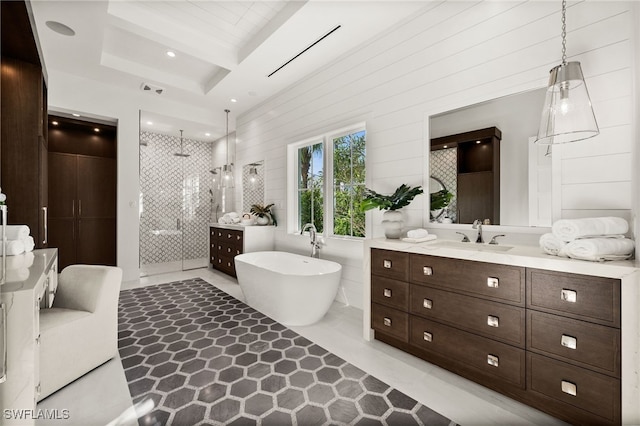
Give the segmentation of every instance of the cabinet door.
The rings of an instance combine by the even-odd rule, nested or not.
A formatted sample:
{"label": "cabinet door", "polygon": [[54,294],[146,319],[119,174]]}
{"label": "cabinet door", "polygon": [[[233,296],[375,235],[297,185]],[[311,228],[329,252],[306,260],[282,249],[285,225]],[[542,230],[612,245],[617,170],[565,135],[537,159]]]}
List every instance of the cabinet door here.
{"label": "cabinet door", "polygon": [[77,187],[76,159],[75,155],[50,152],[48,156],[48,183],[52,195],[48,208],[48,246],[58,248],[59,260],[59,265],[61,269],[69,265],[77,263],[75,239],[76,239],[75,218],[75,211],[77,207],[76,195]]}
{"label": "cabinet door", "polygon": [[77,246],[79,263],[111,265],[116,265],[116,164],[115,159],[77,155],[78,167],[78,198],[77,223],[78,235]]}
{"label": "cabinet door", "polygon": [[458,174],[457,196],[458,218],[458,223],[472,223],[477,219],[483,220],[487,218],[491,220],[491,224],[495,224],[493,204],[494,200],[493,185],[493,172],[479,172],[477,173],[470,173]]}
{"label": "cabinet door", "polygon": [[115,159],[100,157],[93,157],[78,155],[78,217],[83,219],[98,218],[116,218],[116,164]]}

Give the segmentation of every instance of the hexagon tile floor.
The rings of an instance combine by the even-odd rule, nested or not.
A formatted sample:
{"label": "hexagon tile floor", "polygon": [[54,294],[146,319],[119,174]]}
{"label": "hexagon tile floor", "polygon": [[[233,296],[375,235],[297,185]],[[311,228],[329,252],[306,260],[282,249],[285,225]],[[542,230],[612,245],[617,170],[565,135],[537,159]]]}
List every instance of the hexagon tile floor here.
{"label": "hexagon tile floor", "polygon": [[134,404],[151,399],[155,405],[153,410],[139,419],[139,425],[325,425],[453,425],[451,421],[287,328],[201,279],[183,281],[122,291],[119,304],[119,350]]}

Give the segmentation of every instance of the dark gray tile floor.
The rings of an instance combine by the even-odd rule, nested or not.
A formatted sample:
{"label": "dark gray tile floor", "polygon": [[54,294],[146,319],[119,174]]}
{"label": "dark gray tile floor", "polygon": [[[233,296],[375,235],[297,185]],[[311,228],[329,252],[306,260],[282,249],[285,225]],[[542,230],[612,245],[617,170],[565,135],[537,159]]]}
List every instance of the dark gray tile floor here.
{"label": "dark gray tile floor", "polygon": [[154,409],[139,419],[139,425],[353,425],[452,425],[451,421],[222,291],[200,279],[183,281],[122,291],[119,304],[119,351],[134,404],[150,399],[154,404]]}

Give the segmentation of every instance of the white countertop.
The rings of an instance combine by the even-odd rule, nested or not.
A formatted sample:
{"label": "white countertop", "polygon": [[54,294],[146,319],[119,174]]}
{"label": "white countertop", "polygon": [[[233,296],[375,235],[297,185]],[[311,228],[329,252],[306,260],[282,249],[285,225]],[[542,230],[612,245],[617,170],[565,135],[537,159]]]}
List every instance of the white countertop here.
{"label": "white countertop", "polygon": [[271,225],[255,225],[257,224],[249,225],[244,225],[240,223],[236,224],[226,224],[214,223],[210,223],[209,226],[212,227],[227,229],[240,230],[242,230],[249,227],[252,228],[272,228],[275,226]]}
{"label": "white countertop", "polygon": [[639,260],[593,262],[559,257],[546,254],[538,246],[516,246],[507,244],[503,245],[511,247],[508,251],[493,252],[473,250],[477,243],[464,243],[469,245],[469,249],[443,246],[441,245],[452,240],[437,240],[419,243],[411,243],[400,240],[394,240],[382,238],[377,239],[365,240],[365,247],[392,250],[413,253],[484,262],[551,270],[555,271],[599,276],[609,278],[621,279],[638,271],[640,267]]}
{"label": "white countertop", "polygon": [[[57,256],[57,248],[52,248],[48,249],[41,249],[19,255],[11,256],[6,256],[6,273],[4,282],[0,286],[0,293],[6,293],[31,290],[37,285],[38,281],[51,267]],[[2,259],[0,256],[0,273],[4,272],[4,265],[2,265]]]}

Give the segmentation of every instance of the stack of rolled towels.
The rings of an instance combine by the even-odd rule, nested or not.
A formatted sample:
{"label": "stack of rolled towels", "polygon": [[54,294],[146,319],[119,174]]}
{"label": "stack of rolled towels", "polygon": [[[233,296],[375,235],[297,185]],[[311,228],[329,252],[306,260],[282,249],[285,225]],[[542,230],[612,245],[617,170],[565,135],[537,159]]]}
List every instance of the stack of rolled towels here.
{"label": "stack of rolled towels", "polygon": [[634,241],[624,236],[630,230],[626,219],[615,217],[598,217],[596,218],[572,219],[557,220],[552,226],[552,232],[541,236],[539,242],[540,246],[545,253],[557,256],[591,261],[622,260],[632,258],[634,251]]}
{"label": "stack of rolled towels", "polygon": [[235,212],[230,212],[223,215],[223,216],[218,219],[218,223],[223,224],[237,224],[241,222],[241,218],[239,214]]}
{"label": "stack of rolled towels", "polygon": [[426,229],[419,228],[417,229],[411,230],[407,232],[407,237],[403,238],[403,241],[416,243],[419,242],[423,242],[433,240],[437,238],[437,236],[433,234],[429,234]]}
{"label": "stack of rolled towels", "polygon": [[[5,229],[6,245],[6,255],[11,256],[18,255],[27,252],[27,253],[33,251],[35,244],[33,237],[30,234],[30,228],[26,225],[6,225]],[[3,254],[3,245],[0,243],[0,254]]]}

